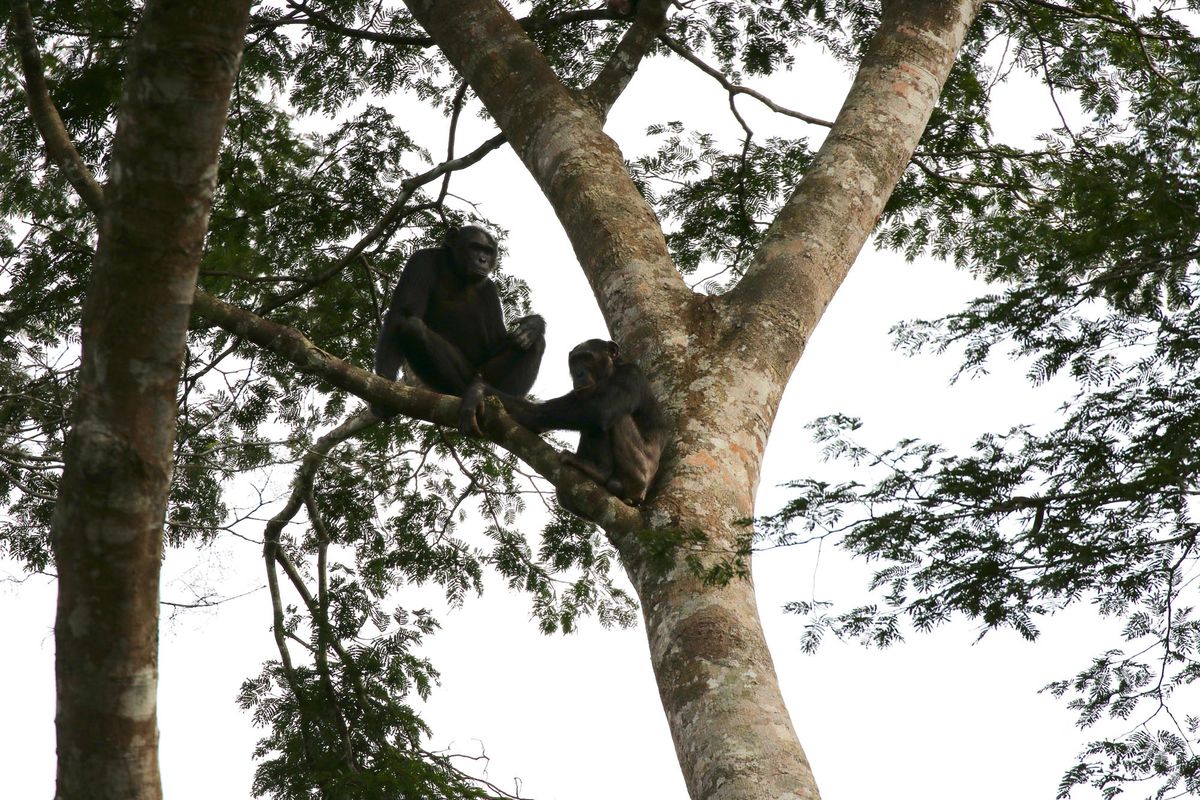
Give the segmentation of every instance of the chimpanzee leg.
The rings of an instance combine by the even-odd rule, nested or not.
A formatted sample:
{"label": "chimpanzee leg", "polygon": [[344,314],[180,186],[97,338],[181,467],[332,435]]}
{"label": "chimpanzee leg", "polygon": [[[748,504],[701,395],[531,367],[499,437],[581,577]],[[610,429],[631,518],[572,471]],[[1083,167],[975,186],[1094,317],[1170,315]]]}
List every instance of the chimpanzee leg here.
{"label": "chimpanzee leg", "polygon": [[606,486],[612,475],[612,445],[608,443],[608,434],[604,432],[584,431],[580,433],[580,442],[573,453],[563,453],[562,462],[580,471],[601,486]]}
{"label": "chimpanzee leg", "polygon": [[[581,432],[579,442],[575,453],[561,453],[561,462],[579,470],[603,487],[612,492],[614,463],[612,449],[607,432],[591,430]],[[571,501],[570,497],[558,491],[556,495],[563,508],[581,517],[587,517]]]}
{"label": "chimpanzee leg", "polygon": [[539,337],[528,350],[522,350],[514,344],[510,344],[482,365],[479,371],[485,382],[504,393],[520,396],[524,396],[528,393],[536,379],[545,348],[544,338]]}
{"label": "chimpanzee leg", "polygon": [[611,444],[616,488],[613,492],[632,505],[638,505],[645,499],[648,489],[656,474],[662,450],[661,441],[656,437],[649,439],[643,437],[631,415],[625,415],[608,432]]}
{"label": "chimpanzee leg", "polygon": [[430,329],[420,320],[410,317],[399,320],[395,328],[396,339],[409,366],[430,389],[447,394],[462,395],[475,376],[477,371],[457,347]]}

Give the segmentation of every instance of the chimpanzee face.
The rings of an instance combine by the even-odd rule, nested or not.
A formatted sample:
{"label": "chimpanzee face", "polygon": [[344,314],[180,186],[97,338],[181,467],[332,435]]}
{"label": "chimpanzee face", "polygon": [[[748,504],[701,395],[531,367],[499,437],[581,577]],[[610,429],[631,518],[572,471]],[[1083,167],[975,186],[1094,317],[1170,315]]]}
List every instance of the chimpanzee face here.
{"label": "chimpanzee face", "polygon": [[616,343],[592,338],[578,345],[569,353],[568,360],[573,386],[576,390],[590,388],[606,381],[612,376],[619,351]]}
{"label": "chimpanzee face", "polygon": [[496,268],[497,247],[494,239],[487,231],[475,226],[464,226],[451,233],[447,238],[446,244],[449,248],[456,267],[461,275],[469,281],[478,282],[488,277]]}

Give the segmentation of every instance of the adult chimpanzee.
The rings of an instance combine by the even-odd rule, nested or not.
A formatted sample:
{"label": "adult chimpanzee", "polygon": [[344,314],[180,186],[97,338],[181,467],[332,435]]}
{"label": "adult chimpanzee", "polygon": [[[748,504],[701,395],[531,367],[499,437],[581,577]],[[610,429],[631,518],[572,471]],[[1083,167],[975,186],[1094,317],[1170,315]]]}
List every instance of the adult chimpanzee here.
{"label": "adult chimpanzee", "polygon": [[479,433],[477,416],[487,394],[499,397],[507,412],[518,422],[536,432],[559,429],[580,431],[579,446],[574,454],[563,454],[564,461],[579,469],[626,502],[636,505],[643,501],[657,471],[666,436],[666,430],[661,409],[644,375],[638,367],[621,359],[615,342],[592,339],[579,344],[570,352],[568,360],[574,389],[564,396],[537,403],[494,389],[478,379],[466,390],[460,408],[460,429],[465,433]]}
{"label": "adult chimpanzee", "polygon": [[[374,367],[376,374],[394,380],[402,364],[432,390],[460,396],[477,376],[501,390],[518,396],[528,392],[536,378],[545,346],[543,317],[534,314],[517,320],[511,329],[506,328],[498,292],[490,277],[496,266],[497,250],[495,239],[487,231],[473,225],[450,230],[442,247],[418,250],[410,256],[394,291],[379,334]],[[373,405],[372,409],[380,417],[393,416],[395,412]]]}

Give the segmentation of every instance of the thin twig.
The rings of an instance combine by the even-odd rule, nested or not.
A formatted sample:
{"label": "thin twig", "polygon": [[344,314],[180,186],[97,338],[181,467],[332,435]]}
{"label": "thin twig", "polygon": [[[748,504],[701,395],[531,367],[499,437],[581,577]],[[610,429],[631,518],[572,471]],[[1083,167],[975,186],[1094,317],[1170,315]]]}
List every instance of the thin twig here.
{"label": "thin twig", "polygon": [[715,80],[731,94],[744,94],[757,100],[776,113],[795,118],[808,123],[828,128],[834,127],[832,122],[780,106],[769,98],[754,90],[744,86],[732,83],[723,73],[707,64],[681,43],[665,34],[658,37],[667,47],[697,67]]}

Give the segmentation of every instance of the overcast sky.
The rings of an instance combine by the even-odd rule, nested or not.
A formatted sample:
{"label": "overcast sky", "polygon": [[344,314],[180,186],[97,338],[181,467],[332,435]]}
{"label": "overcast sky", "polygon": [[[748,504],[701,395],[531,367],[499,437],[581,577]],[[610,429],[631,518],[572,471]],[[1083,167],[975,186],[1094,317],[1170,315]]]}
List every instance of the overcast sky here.
{"label": "overcast sky", "polygon": [[[1044,639],[1032,645],[1005,631],[973,645],[978,631],[963,621],[883,652],[830,641],[813,657],[799,652],[802,620],[780,613],[785,601],[816,598],[850,604],[862,598],[869,570],[828,545],[757,554],[754,567],[760,610],[788,706],[825,800],[889,797],[939,800],[1052,797],[1059,778],[1085,740],[1062,703],[1036,691],[1051,680],[1070,676],[1111,639],[1086,608],[1042,624]],[[436,733],[430,746],[490,757],[488,779],[537,800],[606,800],[615,797],[687,800],[651,672],[643,629],[605,630],[588,620],[574,636],[542,637],[529,619],[529,602],[494,580],[488,593],[451,612],[426,593],[400,599],[437,608],[444,627],[425,648],[443,678],[423,712]],[[904,436],[926,437],[960,449],[982,431],[1047,420],[1064,395],[1063,385],[1028,389],[1020,365],[995,364],[990,377],[949,386],[953,356],[908,359],[891,350],[888,328],[900,320],[951,312],[980,290],[968,277],[930,259],[911,263],[867,248],[822,320],[789,386],[769,444],[758,500],[759,513],[772,513],[790,496],[777,484],[804,475],[848,476],[847,467],[823,463],[803,426],[818,415],[838,411],[863,417],[865,440],[883,447]],[[165,795],[173,800],[249,797],[252,748],[259,734],[234,702],[240,683],[276,654],[270,634],[270,599],[262,589],[216,609],[163,617],[159,722]],[[578,341],[608,334],[568,243],[539,191],[506,148],[454,181],[452,191],[480,202],[480,211],[511,232],[501,268],[529,281],[534,308],[548,320],[548,351],[534,392],[546,398],[569,390],[565,353]],[[0,797],[49,798],[54,794],[53,586],[37,577],[19,586],[0,582],[0,607],[6,654],[0,661]],[[657,61],[636,78],[607,127],[630,158],[645,153],[644,126],[679,118],[730,138],[738,135],[723,94],[710,79]],[[228,596],[261,587],[261,551],[252,544],[229,538],[200,553],[169,551],[164,568],[163,598],[187,602],[195,590],[215,586]],[[850,76],[815,59],[770,82],[766,90],[778,103],[832,120]],[[997,123],[1002,135],[1022,136],[1049,106],[1036,89],[1004,91]],[[824,131],[789,119],[773,119],[745,98],[738,104],[764,139],[772,134],[820,137]],[[475,118],[463,122],[458,151],[464,153],[492,132]],[[439,127],[424,142],[436,155],[444,147]],[[16,565],[0,563],[0,576],[21,576]]]}

